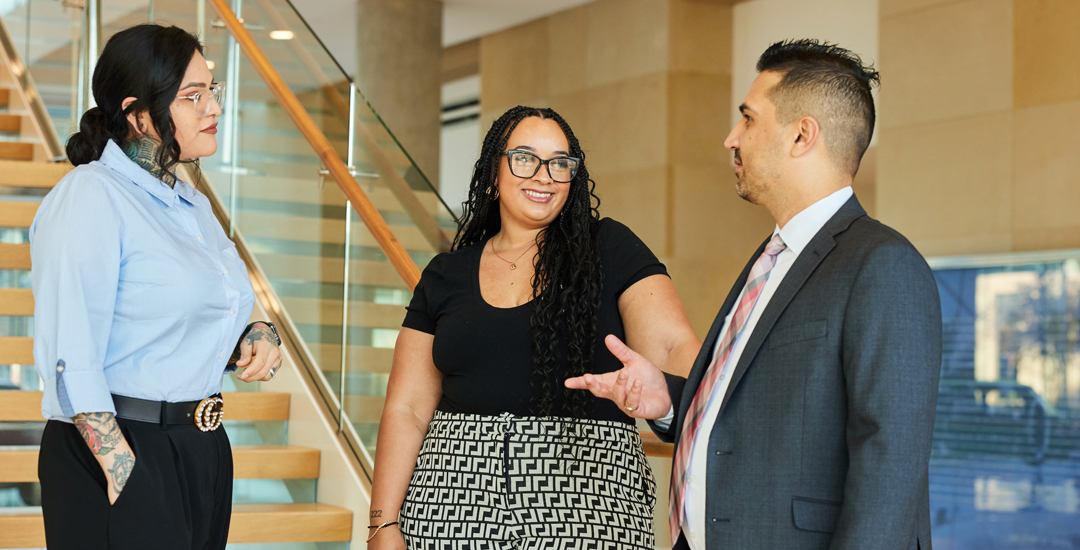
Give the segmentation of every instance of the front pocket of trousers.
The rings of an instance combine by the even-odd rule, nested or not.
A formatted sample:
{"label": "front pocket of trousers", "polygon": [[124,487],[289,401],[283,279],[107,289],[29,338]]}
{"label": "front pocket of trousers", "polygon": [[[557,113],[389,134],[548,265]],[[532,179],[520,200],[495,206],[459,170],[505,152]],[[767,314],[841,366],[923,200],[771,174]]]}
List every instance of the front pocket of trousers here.
{"label": "front pocket of trousers", "polygon": [[[120,492],[116,501],[110,505],[114,509],[131,498],[124,498],[129,497],[134,490],[137,489],[137,481],[141,476],[137,475],[142,468],[146,466],[144,462],[137,457],[135,457],[133,465],[123,488]],[[106,471],[107,478],[110,474]],[[114,466],[115,469],[115,461]]]}

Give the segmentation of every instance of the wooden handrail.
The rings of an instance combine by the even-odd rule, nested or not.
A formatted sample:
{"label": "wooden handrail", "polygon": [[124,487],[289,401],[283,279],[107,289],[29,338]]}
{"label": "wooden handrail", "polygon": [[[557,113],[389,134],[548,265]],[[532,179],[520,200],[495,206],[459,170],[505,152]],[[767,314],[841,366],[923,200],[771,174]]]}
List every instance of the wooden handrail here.
{"label": "wooden handrail", "polygon": [[397,239],[376,208],[356,182],[344,162],[304,108],[297,97],[288,87],[242,23],[237,19],[226,0],[209,0],[251,63],[295,125],[314,150],[330,174],[353,205],[361,220],[372,234],[391,263],[410,289],[414,289],[420,278],[420,271]]}
{"label": "wooden handrail", "polygon": [[[436,251],[445,252],[450,250],[451,243],[437,222],[426,209],[406,180],[398,172],[393,163],[378,144],[376,139],[364,124],[356,124],[356,133],[373,162],[374,167],[421,233]],[[353,116],[349,107],[349,101],[343,98],[336,85],[322,69],[320,65],[298,39],[288,41],[297,56],[319,83],[323,95],[334,109],[343,119],[348,120]],[[291,30],[290,25],[268,0],[258,0],[259,4],[272,21],[276,29]]]}

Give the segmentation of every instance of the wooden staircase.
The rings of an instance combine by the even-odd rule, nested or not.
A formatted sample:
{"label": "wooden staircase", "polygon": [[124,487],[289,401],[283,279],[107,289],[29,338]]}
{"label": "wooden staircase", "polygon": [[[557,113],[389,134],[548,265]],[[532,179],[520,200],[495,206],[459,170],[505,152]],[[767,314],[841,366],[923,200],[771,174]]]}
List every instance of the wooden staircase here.
{"label": "wooden staircase", "polygon": [[[21,102],[16,91],[8,87],[0,87],[0,159],[29,161],[44,158],[44,150],[40,144],[40,139],[36,137],[36,131],[25,113],[25,107]],[[5,64],[0,57],[0,86],[6,86],[12,81]]]}
{"label": "wooden staircase", "polygon": [[[352,510],[315,502],[239,503],[234,505],[229,543],[346,543],[352,539]],[[31,162],[24,156],[10,155],[0,146],[0,242],[0,261],[0,270],[28,271],[30,267],[29,243],[25,241],[25,231],[31,224],[42,196],[71,169],[70,165]],[[320,450],[290,445],[237,445],[233,448],[235,479],[316,480],[320,477]],[[260,392],[236,392],[225,394],[227,418],[225,429],[230,430],[235,423],[287,423],[290,415],[290,395],[286,393]],[[41,507],[30,507],[0,508],[0,548],[43,548],[45,544]],[[40,436],[43,420],[40,413],[42,395],[39,391],[0,390],[0,423]],[[0,430],[0,485],[37,483],[37,446],[14,445],[2,439],[11,431]],[[0,316],[29,317],[33,316],[34,302],[31,290],[25,284],[0,289]],[[0,335],[0,365],[33,365],[32,337]],[[10,121],[0,115],[0,131]],[[0,102],[10,95],[0,88]],[[16,277],[4,280],[29,280]]]}

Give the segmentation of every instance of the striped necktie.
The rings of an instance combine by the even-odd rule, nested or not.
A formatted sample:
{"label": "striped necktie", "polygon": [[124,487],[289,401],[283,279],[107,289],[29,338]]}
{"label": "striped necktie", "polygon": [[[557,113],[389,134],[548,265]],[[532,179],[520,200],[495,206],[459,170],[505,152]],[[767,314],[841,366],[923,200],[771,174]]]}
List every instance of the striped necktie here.
{"label": "striped necktie", "polygon": [[680,442],[674,456],[670,497],[670,526],[673,544],[678,538],[685,519],[684,499],[687,482],[688,468],[698,430],[716,384],[727,378],[733,366],[728,362],[736,340],[750,316],[780,253],[787,248],[778,233],[770,241],[751,269],[748,279],[728,328],[723,335],[713,359],[690,405],[682,427]]}

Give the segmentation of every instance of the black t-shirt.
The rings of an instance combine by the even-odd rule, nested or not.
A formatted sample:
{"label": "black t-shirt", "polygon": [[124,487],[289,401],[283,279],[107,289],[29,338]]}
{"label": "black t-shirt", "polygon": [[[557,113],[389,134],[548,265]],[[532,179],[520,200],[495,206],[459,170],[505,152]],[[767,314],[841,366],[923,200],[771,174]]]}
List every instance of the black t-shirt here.
{"label": "black t-shirt", "polygon": [[[434,335],[433,362],[443,375],[443,395],[437,410],[453,413],[496,415],[506,412],[519,416],[531,416],[532,345],[531,328],[532,302],[511,308],[496,308],[482,299],[479,283],[479,264],[486,241],[436,256],[425,269],[407,311],[403,326]],[[588,372],[603,373],[621,369],[621,364],[607,349],[603,341],[609,333],[626,341],[617,301],[622,292],[645,277],[666,273],[666,268],[629,228],[609,218],[601,219],[598,234],[604,271],[592,366]],[[587,410],[587,417],[598,420],[634,422],[609,400],[592,399]],[[562,410],[562,382],[565,378],[565,342],[561,342],[564,360],[556,388],[555,411]]]}

